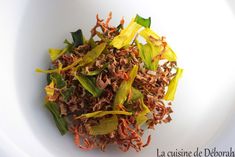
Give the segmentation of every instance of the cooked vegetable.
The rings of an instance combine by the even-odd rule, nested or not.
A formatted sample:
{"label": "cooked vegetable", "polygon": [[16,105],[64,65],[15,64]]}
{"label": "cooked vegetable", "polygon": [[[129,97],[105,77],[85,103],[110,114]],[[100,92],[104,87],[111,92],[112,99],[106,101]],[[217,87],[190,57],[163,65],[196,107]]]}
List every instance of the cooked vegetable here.
{"label": "cooked vegetable", "polygon": [[157,34],[150,28],[151,22],[151,18],[145,18],[138,15],[132,19],[128,26],[124,28],[124,19],[120,19],[120,24],[116,27],[110,26],[109,23],[112,17],[111,12],[105,21],[96,16],[96,25],[92,28],[89,40],[86,40],[80,29],[71,33],[73,41],[71,42],[65,39],[65,48],[61,49],[49,49],[50,58],[52,62],[48,70],[36,69],[37,72],[47,73],[47,84],[45,87],[45,94],[46,106],[50,111],[61,134],[65,134],[68,131],[74,135],[74,142],[77,147],[86,150],[90,150],[94,148],[100,148],[103,152],[108,144],[116,144],[123,151],[127,151],[131,148],[139,151],[150,143],[151,139],[149,134],[146,144],[142,141],[142,136],[147,128],[152,129],[158,124],[170,122],[172,110],[170,104],[174,98],[178,81],[182,74],[183,70],[177,67],[176,57],[175,53],[168,44],[165,39]]}
{"label": "cooked vegetable", "polygon": [[39,69],[41,68],[36,68],[35,70],[36,72],[47,73],[60,73],[61,71],[65,71],[71,69],[79,63],[80,63],[82,59],[81,58],[76,60],[73,62],[73,63],[61,69],[60,70],[58,66],[58,69],[45,70]]}
{"label": "cooked vegetable", "polygon": [[109,63],[105,63],[107,64],[104,64],[102,68],[94,70],[95,71],[91,71],[83,72],[84,75],[91,76],[97,75],[101,73],[102,71],[108,67]]}
{"label": "cooked vegetable", "polygon": [[152,50],[149,52],[152,52],[152,57],[159,55],[159,59],[167,59],[169,61],[176,61],[177,58],[175,53],[165,41],[163,40],[164,38],[161,39],[157,34],[150,29],[148,27],[140,32],[140,36],[141,36],[145,39],[147,43],[151,45]]}
{"label": "cooked vegetable", "polygon": [[99,57],[99,56],[104,50],[106,46],[106,43],[100,43],[102,44],[98,45],[90,51],[88,52],[87,53],[82,59],[82,60],[79,64],[79,66],[84,66],[89,64],[95,61],[96,58]]}
{"label": "cooked vegetable", "polygon": [[158,55],[153,53],[157,51],[154,50],[154,47],[148,43],[144,45],[140,43],[137,42],[137,45],[139,50],[140,56],[143,61],[145,64],[146,68],[152,70],[156,70],[158,65],[158,61],[160,60],[155,60],[153,61],[154,56]]}
{"label": "cooked vegetable", "polygon": [[97,87],[96,86],[94,82],[92,80],[85,76],[81,75],[75,75],[75,78],[80,82],[84,89],[85,89],[91,93],[94,97],[97,97],[101,95],[102,91],[102,90]]}
{"label": "cooked vegetable", "polygon": [[94,37],[91,37],[88,42],[88,43],[93,49],[96,45],[96,44],[93,38]]}
{"label": "cooked vegetable", "polygon": [[169,61],[176,61],[177,59],[175,52],[169,47],[166,47],[164,53],[163,52],[160,58],[163,59],[167,59]]}
{"label": "cooked vegetable", "polygon": [[142,99],[143,98],[143,94],[137,89],[133,87],[131,88],[132,94],[130,100],[127,101],[129,102],[133,102],[139,99]]}
{"label": "cooked vegetable", "polygon": [[63,50],[59,49],[54,49],[50,48],[49,51],[50,56],[52,61],[56,60],[57,59],[59,55],[63,53]]}
{"label": "cooked vegetable", "polygon": [[166,100],[174,100],[175,95],[178,84],[179,79],[181,78],[183,73],[183,69],[178,68],[176,74],[176,76],[171,80],[169,85],[168,88],[167,92],[164,98]]}
{"label": "cooked vegetable", "polygon": [[133,18],[129,25],[125,29],[121,30],[120,34],[113,39],[111,43],[111,45],[118,49],[122,48],[129,45],[130,43],[133,39],[136,34],[141,27],[142,26],[137,23],[136,23],[134,19]]}
{"label": "cooked vegetable", "polygon": [[91,135],[104,135],[112,132],[117,129],[118,124],[118,120],[117,116],[113,115],[115,116],[113,116],[110,118],[101,119],[99,122],[99,124],[94,126],[91,126],[91,130],[90,128],[89,133]]}
{"label": "cooked vegetable", "polygon": [[144,124],[147,120],[148,118],[147,119],[146,114],[148,114],[150,112],[149,108],[145,105],[143,99],[141,99],[141,106],[142,110],[136,117],[137,124],[140,125]]}
{"label": "cooked vegetable", "polygon": [[[69,65],[66,67],[61,69],[61,71],[65,71],[72,68],[78,64],[79,64],[78,67],[84,66],[91,63],[95,61],[95,60],[103,51],[105,49],[106,43],[101,43],[103,44],[98,45],[93,49],[86,54],[82,59],[79,59],[74,62],[70,65]],[[48,70],[42,70],[38,68],[37,67],[36,72],[50,73],[57,72],[58,72],[58,69]]]}
{"label": "cooked vegetable", "polygon": [[121,109],[122,109],[123,104],[126,100],[129,92],[130,92],[132,85],[133,82],[137,74],[138,68],[138,66],[136,65],[134,65],[131,71],[130,71],[128,80],[123,80],[123,81],[120,86],[116,94],[114,101],[114,106],[113,108],[118,110]]}
{"label": "cooked vegetable", "polygon": [[[140,33],[140,37],[141,36],[148,42],[152,42],[151,37],[157,40],[160,39],[160,36],[158,35],[153,31],[149,28],[147,28],[143,29],[142,31],[140,31],[139,35]],[[156,43],[155,43],[155,44],[159,45]]]}
{"label": "cooked vegetable", "polygon": [[61,134],[62,135],[63,135],[68,131],[67,124],[64,118],[60,116],[60,113],[56,103],[54,102],[47,102],[45,105],[46,107],[51,113],[53,117],[57,127],[59,130]]}
{"label": "cooked vegetable", "polygon": [[147,19],[146,19],[142,17],[137,14],[135,18],[135,22],[136,22],[141,25],[147,28],[150,28],[151,22],[151,17],[150,17]]}
{"label": "cooked vegetable", "polygon": [[73,45],[75,47],[79,46],[80,45],[84,44],[84,40],[83,35],[81,29],[79,29],[75,32],[71,32],[72,37],[74,42]]}
{"label": "cooked vegetable", "polygon": [[115,110],[111,111],[98,111],[90,113],[82,114],[81,116],[77,117],[77,119],[80,118],[84,117],[89,118],[95,118],[102,117],[106,115],[112,114],[113,115],[119,115],[117,114],[124,115],[132,115],[132,113],[130,112]]}
{"label": "cooked vegetable", "polygon": [[53,96],[54,94],[54,90],[55,84],[54,86],[54,81],[52,80],[50,84],[45,87],[45,91],[47,96]]}
{"label": "cooked vegetable", "polygon": [[60,89],[66,86],[66,82],[65,81],[61,75],[57,73],[53,73],[50,75],[51,81],[52,79],[55,83],[56,88],[59,88]]}
{"label": "cooked vegetable", "polygon": [[71,50],[71,49],[73,45],[72,45],[66,38],[64,42],[67,46],[63,49],[62,50],[60,49],[56,49],[50,48],[49,50],[49,54],[52,61],[56,60],[58,58],[65,53]]}

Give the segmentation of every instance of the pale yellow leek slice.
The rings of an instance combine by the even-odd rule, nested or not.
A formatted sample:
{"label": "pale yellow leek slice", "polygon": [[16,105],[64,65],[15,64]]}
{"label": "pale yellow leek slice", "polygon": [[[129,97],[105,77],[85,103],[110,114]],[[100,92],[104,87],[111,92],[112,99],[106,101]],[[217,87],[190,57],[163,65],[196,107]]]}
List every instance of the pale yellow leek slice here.
{"label": "pale yellow leek slice", "polygon": [[53,79],[50,84],[45,87],[45,91],[47,96],[50,97],[54,95],[54,92],[55,88],[54,90],[55,85]]}
{"label": "pale yellow leek slice", "polygon": [[83,114],[76,118],[77,119],[84,117],[87,118],[94,118],[103,117],[103,116],[112,114],[113,115],[119,115],[117,114],[124,115],[132,115],[132,113],[130,112],[115,110],[111,111],[97,111],[89,113]]}
{"label": "pale yellow leek slice", "polygon": [[118,119],[116,115],[113,116],[109,118],[105,118],[100,120],[98,125],[92,126],[91,127],[89,131],[89,134],[92,135],[104,135],[112,132],[117,129],[118,123]]}
{"label": "pale yellow leek slice", "polygon": [[116,48],[119,49],[123,47],[128,46],[133,39],[137,33],[138,31],[142,26],[136,22],[135,23],[135,19],[132,19],[132,20],[129,25],[125,29],[121,30],[120,34],[114,38],[110,44]]}
{"label": "pale yellow leek slice", "polygon": [[183,69],[178,68],[176,74],[176,76],[170,81],[167,92],[164,98],[166,100],[174,100],[175,95],[178,84],[179,79],[181,78],[183,73]]}

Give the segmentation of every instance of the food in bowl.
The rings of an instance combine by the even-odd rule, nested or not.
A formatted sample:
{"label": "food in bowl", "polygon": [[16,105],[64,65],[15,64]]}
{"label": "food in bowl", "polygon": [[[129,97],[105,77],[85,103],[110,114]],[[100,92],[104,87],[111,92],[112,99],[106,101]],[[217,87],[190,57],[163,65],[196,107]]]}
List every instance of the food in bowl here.
{"label": "food in bowl", "polygon": [[150,143],[151,138],[150,134],[145,142],[141,139],[146,129],[153,129],[158,124],[170,122],[172,110],[171,103],[174,99],[178,81],[182,74],[183,70],[177,67],[176,54],[167,43],[165,38],[158,35],[150,28],[151,22],[151,18],[146,19],[138,15],[124,28],[124,19],[121,19],[119,26],[110,26],[110,22],[112,15],[111,12],[105,21],[96,16],[96,24],[91,30],[91,37],[87,40],[80,29],[71,33],[73,41],[64,40],[65,48],[61,49],[49,49],[49,53],[51,60],[51,64],[48,70],[36,69],[37,72],[47,73],[47,83],[45,90],[45,106],[51,113],[55,121],[56,126],[62,135],[70,131],[74,136],[74,142],[80,149],[90,150],[96,148],[100,148],[103,152],[108,144],[116,144],[123,151],[128,151],[130,147],[138,151]]}

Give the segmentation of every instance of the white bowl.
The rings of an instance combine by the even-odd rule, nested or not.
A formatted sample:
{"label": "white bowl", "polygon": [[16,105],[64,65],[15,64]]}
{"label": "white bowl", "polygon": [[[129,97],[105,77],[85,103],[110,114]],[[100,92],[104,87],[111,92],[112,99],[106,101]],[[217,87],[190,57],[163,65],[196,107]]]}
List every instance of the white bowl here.
{"label": "white bowl", "polygon": [[[68,156],[72,157],[85,156],[92,157],[119,156],[126,157],[132,155],[137,157],[144,156],[157,156],[157,149],[176,151],[175,149],[194,150],[198,147],[202,149],[206,147],[212,147],[216,146],[224,149],[230,146],[235,146],[234,140],[235,136],[234,132],[235,128],[233,122],[235,110],[235,69],[234,55],[235,17],[235,2],[231,1],[206,1],[200,0],[196,1],[180,0],[176,1],[144,0],[111,0],[107,1],[99,0],[94,1],[90,0],[83,1],[79,0],[40,0],[36,1],[22,0],[16,0],[14,3],[3,1],[3,12],[2,16],[5,23],[1,31],[1,41],[3,46],[1,60],[2,75],[1,80],[3,90],[1,94],[2,100],[1,104],[0,149],[0,156],[52,156],[59,157]],[[75,31],[80,27],[88,38],[90,31],[96,21],[95,16],[98,12],[103,19],[108,15],[109,11],[113,12],[112,24],[117,25],[121,17],[124,16],[127,24],[137,13],[145,17],[152,16],[152,29],[166,37],[172,48],[177,52],[179,65],[185,69],[183,79],[180,81],[175,101],[173,103],[172,123],[157,126],[155,130],[151,131],[152,137],[151,144],[140,152],[131,151],[124,153],[113,147],[109,147],[105,153],[97,150],[86,152],[76,148],[70,135],[61,136],[56,127],[50,114],[43,106],[44,87],[46,79],[44,74],[35,73],[34,69],[38,67],[46,69],[50,62],[47,51],[49,47],[58,48],[63,47],[63,42],[65,38],[71,39],[70,32]]]}

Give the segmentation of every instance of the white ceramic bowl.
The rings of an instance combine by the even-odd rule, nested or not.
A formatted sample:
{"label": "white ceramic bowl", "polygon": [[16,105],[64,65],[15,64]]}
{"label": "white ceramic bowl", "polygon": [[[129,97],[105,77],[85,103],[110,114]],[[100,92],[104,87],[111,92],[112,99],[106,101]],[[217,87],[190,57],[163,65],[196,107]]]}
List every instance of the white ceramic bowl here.
{"label": "white ceramic bowl", "polygon": [[[174,151],[176,149],[193,150],[197,147],[202,148],[215,146],[226,149],[231,146],[235,146],[234,137],[235,126],[233,122],[235,110],[235,64],[234,60],[235,12],[235,3],[231,0],[224,1],[202,0],[193,1],[183,0],[174,1],[168,0],[163,1],[157,0],[120,0],[116,1],[90,0],[49,0],[15,0],[14,2],[6,1],[1,1],[1,16],[2,20],[1,37],[2,48],[1,55],[1,76],[0,143],[0,156],[6,157],[11,156],[50,156],[61,157],[68,156],[72,157],[85,156],[91,157],[128,156],[133,155],[137,157],[144,156],[157,156],[157,149]],[[95,16],[98,12],[103,19],[108,15],[109,11],[113,12],[112,24],[117,25],[121,17],[124,16],[127,24],[137,13],[145,17],[152,16],[152,29],[165,36],[173,49],[177,52],[179,65],[185,69],[183,78],[180,82],[173,106],[174,113],[172,114],[173,122],[157,126],[155,130],[151,131],[152,137],[151,144],[141,152],[130,151],[124,154],[113,146],[104,153],[97,150],[88,152],[82,151],[76,148],[70,135],[61,136],[58,131],[50,114],[43,106],[43,88],[45,84],[45,75],[37,73],[33,70],[37,67],[46,69],[50,63],[47,51],[50,47],[58,48],[63,47],[64,38],[70,39],[70,32],[81,28],[88,38],[90,30],[95,23]]]}

